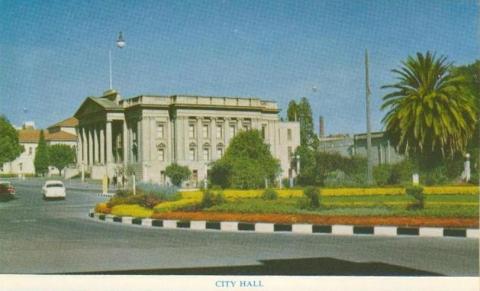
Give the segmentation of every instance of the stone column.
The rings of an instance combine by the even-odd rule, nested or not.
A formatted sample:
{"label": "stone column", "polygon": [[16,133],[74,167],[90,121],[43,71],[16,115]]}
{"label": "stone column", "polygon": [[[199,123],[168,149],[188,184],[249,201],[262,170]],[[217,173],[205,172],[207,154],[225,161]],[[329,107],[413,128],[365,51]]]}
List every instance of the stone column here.
{"label": "stone column", "polygon": [[93,134],[94,140],[93,138],[94,144],[94,163],[98,163],[99,161],[99,138],[98,133],[97,126],[96,124],[93,128]]}
{"label": "stone column", "polygon": [[86,165],[88,164],[88,144],[87,139],[86,130],[83,126],[81,129],[82,145],[82,163]]}
{"label": "stone column", "polygon": [[77,165],[81,165],[83,161],[82,159],[83,149],[81,132],[81,128],[79,126],[76,130],[77,136]]}
{"label": "stone column", "polygon": [[88,143],[88,163],[89,165],[93,165],[93,142],[92,129],[90,128],[87,129]]}
{"label": "stone column", "polygon": [[100,162],[103,164],[105,164],[105,133],[104,126],[102,125],[99,130],[100,136]]}
{"label": "stone column", "polygon": [[143,162],[144,152],[143,153],[144,138],[143,133],[144,129],[143,127],[143,123],[142,119],[139,119],[137,122],[137,143],[138,155],[137,153],[138,158],[138,162]]}
{"label": "stone column", "polygon": [[128,152],[129,154],[128,147],[128,130],[126,120],[124,120],[123,123],[123,134],[122,138],[123,146],[123,163],[125,167],[126,167],[128,159]]}
{"label": "stone column", "polygon": [[112,147],[112,121],[107,120],[106,125],[106,161],[107,165],[110,163],[112,163],[113,152]]}

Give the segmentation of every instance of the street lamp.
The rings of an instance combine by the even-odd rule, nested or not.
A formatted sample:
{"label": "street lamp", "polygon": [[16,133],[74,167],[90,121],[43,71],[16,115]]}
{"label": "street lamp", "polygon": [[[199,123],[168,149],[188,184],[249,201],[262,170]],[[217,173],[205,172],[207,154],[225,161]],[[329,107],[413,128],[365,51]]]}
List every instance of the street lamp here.
{"label": "street lamp", "polygon": [[[122,48],[126,46],[126,43],[123,37],[122,32],[119,32],[118,38],[116,42],[117,47],[121,49]],[[110,76],[110,90],[114,89],[113,88],[112,81],[112,53],[110,48],[109,51],[109,68]]]}

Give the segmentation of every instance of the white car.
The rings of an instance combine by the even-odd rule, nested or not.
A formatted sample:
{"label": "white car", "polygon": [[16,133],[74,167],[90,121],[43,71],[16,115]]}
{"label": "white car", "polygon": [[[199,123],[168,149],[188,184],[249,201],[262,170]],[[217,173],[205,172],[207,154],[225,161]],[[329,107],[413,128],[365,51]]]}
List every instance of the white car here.
{"label": "white car", "polygon": [[46,199],[50,198],[65,199],[66,197],[66,190],[64,185],[62,181],[52,180],[48,181],[47,180],[42,188],[42,190],[43,198]]}

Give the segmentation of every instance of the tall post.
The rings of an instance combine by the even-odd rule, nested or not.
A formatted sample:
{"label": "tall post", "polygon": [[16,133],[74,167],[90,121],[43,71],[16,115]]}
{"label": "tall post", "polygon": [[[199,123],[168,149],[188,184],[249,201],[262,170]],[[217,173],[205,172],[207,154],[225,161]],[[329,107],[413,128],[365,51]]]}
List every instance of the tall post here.
{"label": "tall post", "polygon": [[369,85],[369,81],[368,58],[368,52],[366,48],[365,53],[365,64],[366,98],[366,115],[367,137],[367,182],[370,186],[373,182],[373,178],[372,174],[373,170],[373,166],[371,152],[371,133],[370,110],[370,97],[371,93]]}
{"label": "tall post", "polygon": [[109,84],[110,86],[109,87],[111,91],[113,89],[112,80],[112,58],[111,49],[109,49]]}

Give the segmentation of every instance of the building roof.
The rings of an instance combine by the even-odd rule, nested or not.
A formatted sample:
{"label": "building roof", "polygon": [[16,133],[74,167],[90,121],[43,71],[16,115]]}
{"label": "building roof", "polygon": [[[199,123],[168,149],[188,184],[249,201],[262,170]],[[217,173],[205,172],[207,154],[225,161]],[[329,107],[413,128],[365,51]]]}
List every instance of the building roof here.
{"label": "building roof", "polygon": [[58,127],[76,127],[78,124],[78,119],[74,117],[70,117],[68,118],[63,120],[49,127],[49,128]]}
{"label": "building roof", "polygon": [[90,99],[97,103],[99,105],[105,108],[106,109],[122,109],[122,107],[114,102],[106,98],[96,97],[88,97],[88,99]]}
{"label": "building roof", "polygon": [[[40,134],[41,130],[28,128],[29,129],[22,129],[18,131],[19,137],[19,142],[22,143],[38,143],[40,136]],[[49,133],[48,131],[44,130],[45,140],[48,141],[70,141],[74,142],[77,141],[77,137],[74,135],[63,131],[59,131],[54,133]]]}

